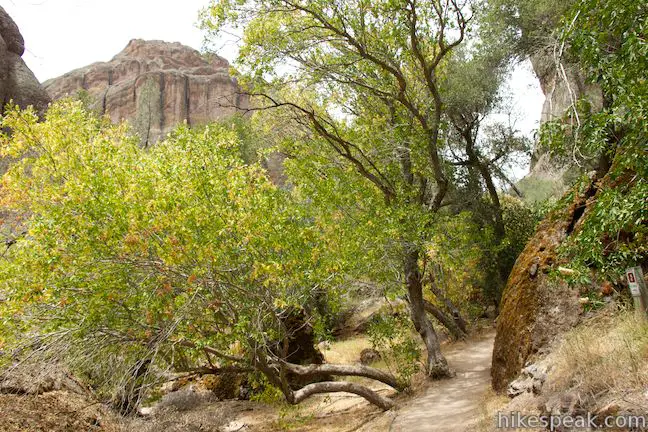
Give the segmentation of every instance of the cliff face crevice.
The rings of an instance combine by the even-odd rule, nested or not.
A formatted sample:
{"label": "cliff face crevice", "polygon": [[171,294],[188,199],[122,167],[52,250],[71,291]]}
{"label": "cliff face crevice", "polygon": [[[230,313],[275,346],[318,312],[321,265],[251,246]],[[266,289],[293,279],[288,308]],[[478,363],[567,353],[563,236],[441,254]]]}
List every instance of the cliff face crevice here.
{"label": "cliff face crevice", "polygon": [[236,80],[229,75],[229,63],[219,56],[204,56],[194,49],[175,43],[156,41],[132,40],[125,49],[108,62],[100,62],[73,71],[44,83],[46,90],[53,99],[76,95],[81,90],[88,92],[94,108],[110,117],[112,121],[129,120],[142,137],[144,146],[152,143],[169,132],[179,123],[186,122],[191,125],[200,125],[228,116],[248,107],[248,98],[241,94]]}

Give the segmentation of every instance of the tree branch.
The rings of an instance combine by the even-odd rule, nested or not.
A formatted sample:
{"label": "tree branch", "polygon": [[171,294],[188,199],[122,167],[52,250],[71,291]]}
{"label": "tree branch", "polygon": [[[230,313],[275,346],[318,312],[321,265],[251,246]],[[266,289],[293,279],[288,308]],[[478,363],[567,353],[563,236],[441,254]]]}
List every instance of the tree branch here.
{"label": "tree branch", "polygon": [[281,364],[289,371],[295,374],[303,376],[308,376],[321,374],[325,374],[339,376],[358,376],[367,378],[382,382],[399,391],[404,389],[404,386],[392,375],[381,370],[363,365],[324,364],[313,364],[305,366],[284,362]]}

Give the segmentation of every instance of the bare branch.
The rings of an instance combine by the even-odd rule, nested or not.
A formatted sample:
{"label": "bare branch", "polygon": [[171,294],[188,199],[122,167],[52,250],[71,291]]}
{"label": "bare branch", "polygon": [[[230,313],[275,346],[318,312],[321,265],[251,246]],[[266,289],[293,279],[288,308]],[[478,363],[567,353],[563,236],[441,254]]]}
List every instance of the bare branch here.
{"label": "bare branch", "polygon": [[398,390],[403,390],[404,386],[392,375],[378,369],[363,365],[324,364],[313,364],[305,366],[284,362],[281,364],[289,371],[298,375],[307,376],[325,374],[340,376],[358,376],[376,380],[388,385]]}

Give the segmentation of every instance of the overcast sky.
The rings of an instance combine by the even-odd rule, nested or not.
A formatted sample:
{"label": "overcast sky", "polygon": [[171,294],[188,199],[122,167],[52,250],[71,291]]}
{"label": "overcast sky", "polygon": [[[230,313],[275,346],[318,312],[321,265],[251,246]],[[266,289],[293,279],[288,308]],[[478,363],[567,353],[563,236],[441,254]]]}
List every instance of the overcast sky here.
{"label": "overcast sky", "polygon": [[[202,47],[203,34],[196,26],[199,10],[207,4],[209,0],[0,0],[2,5],[17,23],[24,37],[26,46],[25,61],[40,81],[44,81],[97,61],[107,61],[123,49],[132,38],[157,39],[173,42],[179,42],[197,49]],[[516,127],[529,136],[537,127],[544,98],[529,64],[525,63],[515,70],[509,84],[515,108],[519,113]],[[232,43],[222,42],[217,50],[220,55],[232,61],[237,51]]]}
{"label": "overcast sky", "polygon": [[[17,23],[24,37],[26,46],[25,61],[40,81],[59,76],[71,70],[98,61],[107,61],[124,48],[132,38],[155,39],[182,43],[200,50],[202,44],[203,34],[196,26],[199,10],[207,4],[209,0],[0,0],[2,5]],[[229,43],[221,55],[231,60],[237,51]]]}

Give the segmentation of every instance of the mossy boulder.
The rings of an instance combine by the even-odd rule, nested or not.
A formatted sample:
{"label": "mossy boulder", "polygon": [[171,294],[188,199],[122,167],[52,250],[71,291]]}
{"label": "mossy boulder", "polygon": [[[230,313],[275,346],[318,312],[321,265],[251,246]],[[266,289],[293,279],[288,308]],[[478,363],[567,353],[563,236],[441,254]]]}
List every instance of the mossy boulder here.
{"label": "mossy boulder", "polygon": [[577,227],[588,207],[594,200],[597,189],[596,182],[592,181],[590,185],[581,192],[572,190],[562,202],[568,202],[564,207],[553,211],[539,225],[536,231],[516,261],[503,292],[497,324],[497,333],[494,347],[491,373],[493,388],[499,392],[505,391],[508,385],[520,372],[527,362],[557,336],[570,329],[579,322],[582,310],[579,300],[579,289],[551,275],[551,270],[568,263],[558,262],[558,248]]}

